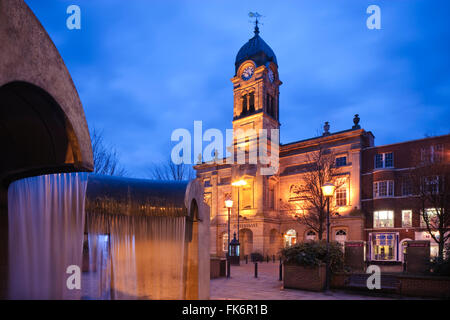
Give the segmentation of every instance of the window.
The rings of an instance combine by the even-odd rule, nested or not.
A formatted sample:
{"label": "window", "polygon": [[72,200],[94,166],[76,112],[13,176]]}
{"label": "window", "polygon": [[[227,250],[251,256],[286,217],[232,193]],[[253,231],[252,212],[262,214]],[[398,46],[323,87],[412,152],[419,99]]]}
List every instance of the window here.
{"label": "window", "polygon": [[373,260],[379,260],[383,261],[395,260],[396,246],[397,242],[395,234],[391,233],[376,233],[372,238],[372,242]]}
{"label": "window", "polygon": [[241,209],[249,209],[253,208],[253,182],[249,181],[247,181],[247,185],[243,186],[241,190],[241,194],[240,198],[241,202]]}
{"label": "window", "polygon": [[402,195],[405,196],[412,195],[412,183],[410,179],[406,179],[406,177],[402,182]]}
{"label": "window", "polygon": [[228,252],[228,235],[229,234],[225,233],[223,235],[222,247],[222,251],[224,252]]}
{"label": "window", "polygon": [[336,190],[336,206],[346,206],[347,204],[347,188],[345,187],[341,187]]}
{"label": "window", "polygon": [[[435,228],[438,227],[439,223],[439,218],[437,214],[437,210],[434,208],[428,208],[426,209],[425,210],[425,214],[428,219],[429,223],[431,228]],[[422,212],[420,222],[420,227],[426,228],[428,226],[427,225],[424,218],[424,214]]]}
{"label": "window", "polygon": [[347,157],[345,156],[341,157],[336,158],[336,167],[340,167],[348,165],[347,164]]}
{"label": "window", "polygon": [[412,210],[402,210],[402,227],[406,228],[411,227],[412,227]]}
{"label": "window", "polygon": [[273,186],[269,188],[269,209],[274,209],[274,188]]}
{"label": "window", "polygon": [[339,242],[343,247],[345,246],[346,238],[347,238],[347,234],[345,230],[339,229],[335,234],[335,241]]}
{"label": "window", "polygon": [[374,214],[374,228],[385,228],[394,227],[394,212],[392,211],[375,211]]}
{"label": "window", "polygon": [[374,198],[393,197],[394,195],[394,182],[393,180],[390,180],[386,181],[380,181],[374,182],[373,187],[373,196]]}
{"label": "window", "polygon": [[306,235],[306,240],[308,241],[312,241],[316,240],[316,233],[312,230],[311,230],[307,232]]}
{"label": "window", "polygon": [[393,153],[391,152],[389,153],[384,153],[376,154],[375,157],[375,167],[376,169],[381,168],[390,168],[394,167],[394,160]]}
{"label": "window", "polygon": [[296,243],[297,233],[295,230],[291,229],[287,231],[284,236],[285,242],[285,247],[288,247],[293,245]]}
{"label": "window", "polygon": [[439,194],[439,188],[440,180],[441,180],[439,176],[429,176],[431,177],[426,177],[424,180],[424,184],[425,192],[436,195]]}
{"label": "window", "polygon": [[432,145],[428,147],[424,148],[421,149],[421,160],[424,162],[434,163],[443,161],[444,155],[444,148],[442,144],[437,144],[439,145]]}

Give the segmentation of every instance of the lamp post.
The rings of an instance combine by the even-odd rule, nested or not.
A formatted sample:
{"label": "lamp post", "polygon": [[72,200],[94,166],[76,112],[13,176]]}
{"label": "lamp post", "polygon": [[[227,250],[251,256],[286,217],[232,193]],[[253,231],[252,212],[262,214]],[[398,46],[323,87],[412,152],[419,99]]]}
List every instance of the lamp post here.
{"label": "lamp post", "polygon": [[232,183],[232,186],[234,186],[238,187],[238,201],[237,208],[238,206],[237,219],[237,231],[238,229],[237,236],[237,240],[239,241],[239,231],[240,211],[240,189],[239,187],[247,185],[247,183],[245,180],[241,179]]}
{"label": "lamp post", "polygon": [[228,210],[228,230],[227,249],[227,254],[226,258],[227,264],[227,278],[230,278],[230,260],[229,256],[230,252],[230,223],[231,213],[231,209],[233,205],[233,201],[231,200],[225,200],[225,204]]}
{"label": "lamp post", "polygon": [[330,182],[326,182],[322,187],[321,186],[323,195],[326,197],[327,201],[327,214],[326,219],[327,235],[326,250],[327,248],[326,269],[326,274],[325,291],[328,292],[330,288],[330,274],[331,276],[330,267],[330,254],[329,250],[330,238],[330,199],[333,197],[335,189],[336,188],[334,184]]}

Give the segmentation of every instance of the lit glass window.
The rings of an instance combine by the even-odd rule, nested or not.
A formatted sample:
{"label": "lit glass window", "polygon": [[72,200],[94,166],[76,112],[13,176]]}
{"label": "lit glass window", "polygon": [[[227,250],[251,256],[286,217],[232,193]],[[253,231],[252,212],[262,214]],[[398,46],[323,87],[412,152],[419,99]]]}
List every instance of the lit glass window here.
{"label": "lit glass window", "polygon": [[336,190],[336,206],[346,206],[347,204],[347,191],[346,187],[341,187]]}
{"label": "lit glass window", "polygon": [[412,227],[412,210],[402,210],[402,227]]}
{"label": "lit glass window", "polygon": [[[439,218],[437,214],[437,210],[434,208],[429,208],[425,209],[425,215],[427,218],[429,222],[431,228],[437,228],[439,225]],[[426,222],[424,218],[424,214],[422,212],[420,222],[420,226],[424,228],[428,226],[427,225]]]}
{"label": "lit glass window", "polygon": [[374,228],[390,228],[394,227],[394,212],[392,211],[375,211],[374,214]]}
{"label": "lit glass window", "polygon": [[285,247],[287,247],[291,246],[295,244],[297,239],[297,233],[295,230],[291,229],[287,231],[284,236],[285,242]]}

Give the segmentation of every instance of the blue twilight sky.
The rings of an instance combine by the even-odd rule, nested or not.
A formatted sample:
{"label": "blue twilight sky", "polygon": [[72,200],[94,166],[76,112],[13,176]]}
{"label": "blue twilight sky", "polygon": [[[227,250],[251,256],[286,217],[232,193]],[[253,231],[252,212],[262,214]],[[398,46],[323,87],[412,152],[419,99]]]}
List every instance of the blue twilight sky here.
{"label": "blue twilight sky", "polygon": [[[450,1],[420,0],[289,1],[205,0],[69,0],[26,0],[53,40],[69,69],[82,101],[89,126],[103,130],[106,140],[117,148],[122,162],[131,176],[146,177],[150,164],[167,158],[171,148],[170,135],[175,128],[193,129],[193,120],[203,120],[203,129],[214,128],[224,130],[231,127],[233,102],[231,78],[234,74],[234,60],[239,49],[253,34],[248,12],[256,11],[264,15],[261,37],[271,46],[278,58],[280,78],[283,82],[280,95],[281,142],[286,143],[315,136],[325,121],[330,121],[332,132],[351,128],[353,114],[360,113],[362,127],[373,132],[378,145],[450,133]],[[81,30],[71,31],[66,28],[66,8],[72,4],[80,5],[82,15]],[[381,7],[381,30],[369,30],[366,26],[366,9],[371,3]]]}

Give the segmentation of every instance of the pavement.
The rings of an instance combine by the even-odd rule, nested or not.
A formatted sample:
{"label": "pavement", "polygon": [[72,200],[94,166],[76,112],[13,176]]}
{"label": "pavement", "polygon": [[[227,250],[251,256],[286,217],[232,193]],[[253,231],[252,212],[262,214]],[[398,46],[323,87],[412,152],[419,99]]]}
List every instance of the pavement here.
{"label": "pavement", "polygon": [[245,261],[239,266],[231,266],[231,278],[222,278],[212,279],[210,283],[210,294],[212,300],[310,300],[374,300],[399,299],[402,297],[377,296],[373,296],[338,290],[333,290],[328,294],[321,292],[316,292],[282,288],[282,281],[279,281],[279,263],[267,262],[258,263],[258,278],[254,278],[254,264],[249,262],[247,265]]}

